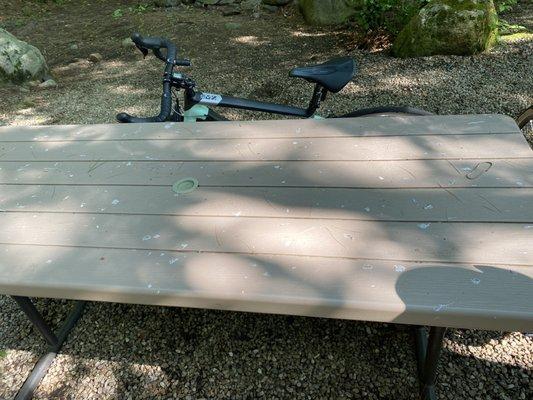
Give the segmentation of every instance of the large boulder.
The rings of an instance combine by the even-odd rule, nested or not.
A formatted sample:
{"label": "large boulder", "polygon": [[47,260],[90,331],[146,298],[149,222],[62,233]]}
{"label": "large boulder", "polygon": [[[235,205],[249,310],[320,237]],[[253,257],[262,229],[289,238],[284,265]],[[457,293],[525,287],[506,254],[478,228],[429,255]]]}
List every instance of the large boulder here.
{"label": "large boulder", "polygon": [[403,29],[397,37],[393,46],[393,53],[399,57],[408,57],[427,56],[440,54],[449,55],[471,55],[488,50],[495,42],[497,38],[497,27],[498,23],[496,11],[492,0],[433,0],[419,11]]}
{"label": "large boulder", "polygon": [[364,0],[299,0],[299,7],[307,23],[315,25],[330,25],[341,24],[346,22],[356,15],[357,11],[361,9]]}
{"label": "large boulder", "polygon": [[40,51],[35,47],[25,42],[20,40],[5,30],[0,28],[0,81],[17,83],[21,83],[28,80],[44,80],[49,72],[44,58]]}

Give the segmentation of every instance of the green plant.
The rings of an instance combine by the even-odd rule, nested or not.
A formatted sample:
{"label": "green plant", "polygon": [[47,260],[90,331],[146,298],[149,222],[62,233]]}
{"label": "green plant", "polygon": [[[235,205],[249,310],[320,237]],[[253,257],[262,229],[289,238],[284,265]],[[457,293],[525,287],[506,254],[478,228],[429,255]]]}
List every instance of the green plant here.
{"label": "green plant", "polygon": [[[150,5],[145,3],[142,3],[135,6],[128,7],[127,10],[129,13],[136,14],[141,14],[151,10],[152,9]],[[124,16],[125,10],[118,8],[112,14],[113,18],[117,19],[122,17]]]}
{"label": "green plant", "polygon": [[129,11],[132,13],[135,13],[140,14],[149,11],[151,7],[150,6],[149,4],[145,4],[141,3],[133,7],[129,7]]}
{"label": "green plant", "polygon": [[498,13],[500,13],[505,12],[510,10],[517,4],[518,0],[495,0],[495,6]]}
{"label": "green plant", "polygon": [[398,33],[405,24],[425,5],[430,1],[428,0],[363,0],[362,9],[358,14],[357,21],[363,29],[368,30],[384,29],[394,34]]}
{"label": "green plant", "polygon": [[113,18],[118,19],[116,18],[121,18],[124,14],[122,9],[119,8],[115,10],[114,11],[112,14]]}

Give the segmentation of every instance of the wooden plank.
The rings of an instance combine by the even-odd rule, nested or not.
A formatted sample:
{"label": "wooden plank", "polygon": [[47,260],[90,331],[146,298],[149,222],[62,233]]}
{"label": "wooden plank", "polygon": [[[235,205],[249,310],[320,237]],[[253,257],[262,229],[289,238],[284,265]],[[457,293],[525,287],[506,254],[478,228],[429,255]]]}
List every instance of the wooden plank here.
{"label": "wooden plank", "polygon": [[127,140],[160,139],[218,139],[241,138],[293,138],[316,137],[375,136],[431,135],[446,135],[497,134],[520,133],[513,119],[503,115],[457,115],[453,116],[426,116],[422,117],[408,116],[352,118],[348,119],[308,120],[260,121],[210,122],[199,124],[178,123],[144,124],[105,124],[81,125],[23,126],[0,127],[0,142],[25,141],[89,140],[93,141],[122,139]]}
{"label": "wooden plank", "polygon": [[270,186],[378,188],[391,188],[442,187],[446,188],[473,187],[533,187],[533,159],[513,160],[465,160],[345,162],[151,162],[0,162],[0,184],[25,184],[144,185],[171,185],[179,179],[190,177],[196,178],[201,186]]}
{"label": "wooden plank", "polygon": [[533,265],[533,253],[530,248],[533,241],[533,224],[493,223],[431,223],[359,221],[347,220],[291,219],[223,217],[207,217],[132,215],[18,213],[2,212],[0,216],[0,243],[11,244],[127,248],[159,250],[181,250],[189,252],[208,252],[291,255],[367,259],[379,259],[442,262],[452,262],[478,264]]}
{"label": "wooden plank", "polygon": [[327,258],[260,255],[159,252],[129,250],[0,245],[0,292],[15,295],[151,304],[325,317],[481,329],[502,329],[516,331],[529,331],[533,325],[531,298],[533,291],[533,268],[423,263],[408,263],[397,261],[333,259]]}
{"label": "wooden plank", "polygon": [[458,159],[467,158],[483,159],[514,158],[533,158],[533,154],[523,135],[478,135],[411,136],[339,138],[266,139],[189,140],[185,141],[167,140],[123,141],[87,142],[48,142],[0,143],[0,161],[114,161],[157,160],[188,161],[250,161],[273,160],[277,161],[292,160],[337,161]]}
{"label": "wooden plank", "polygon": [[61,186],[15,185],[11,186],[0,186],[0,211],[135,214],[198,216],[226,216],[292,218],[409,221],[521,222],[533,224],[533,189],[481,189],[477,188],[461,189],[345,189],[228,187],[201,187],[189,194],[178,196],[172,192],[170,187],[154,187],[149,190],[141,186]]}

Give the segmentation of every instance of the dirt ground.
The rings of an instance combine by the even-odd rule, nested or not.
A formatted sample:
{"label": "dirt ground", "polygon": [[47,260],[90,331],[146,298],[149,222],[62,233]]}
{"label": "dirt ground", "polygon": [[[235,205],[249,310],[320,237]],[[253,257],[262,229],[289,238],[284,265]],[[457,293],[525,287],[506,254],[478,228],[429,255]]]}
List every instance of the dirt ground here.
{"label": "dirt ground", "polygon": [[[528,74],[532,61],[533,40],[502,44],[491,53],[472,57],[431,57],[415,61],[394,59],[385,51],[371,53],[354,48],[354,34],[350,29],[322,30],[306,26],[298,13],[291,9],[275,14],[264,12],[257,16],[246,14],[222,17],[223,7],[204,9],[189,7],[135,11],[135,1],[83,1],[74,6],[72,2],[37,4],[33,2],[15,0],[0,0],[12,6],[3,9],[0,24],[20,38],[28,41],[41,49],[59,86],[52,90],[21,89],[17,87],[0,88],[1,101],[0,120],[5,124],[49,124],[113,122],[115,114],[122,111],[144,115],[157,113],[161,88],[162,63],[152,56],[144,60],[136,49],[122,46],[121,41],[135,31],[147,35],[166,36],[179,46],[181,56],[191,58],[193,67],[183,70],[195,79],[200,90],[305,106],[311,97],[312,85],[301,80],[288,77],[288,71],[295,66],[324,61],[338,55],[352,55],[360,65],[358,75],[340,94],[330,95],[320,111],[322,115],[346,113],[358,108],[392,104],[417,106],[436,113],[482,113],[499,112],[514,116],[533,102],[531,82],[523,79]],[[512,22],[529,23],[525,15],[533,14],[533,6],[524,3],[522,13],[510,15]],[[235,118],[276,118],[268,115],[226,111],[226,115]],[[96,52],[103,56],[103,61],[96,64],[87,61],[87,55]],[[122,16],[117,18],[112,15],[121,9]]]}
{"label": "dirt ground", "polygon": [[[151,56],[143,60],[139,52],[120,43],[133,32],[168,37],[178,44],[180,55],[191,59],[193,66],[183,70],[195,78],[200,90],[304,106],[311,96],[312,84],[288,77],[288,71],[295,66],[324,61],[337,55],[352,55],[360,65],[358,75],[342,92],[329,96],[321,109],[321,115],[346,113],[358,108],[382,105],[410,105],[440,114],[503,113],[514,117],[533,102],[533,80],[529,79],[533,62],[533,42],[530,38],[502,42],[492,52],[471,57],[432,57],[413,60],[396,60],[385,51],[370,52],[354,48],[354,33],[347,29],[325,30],[305,26],[300,16],[289,9],[273,14],[222,16],[223,8],[202,9],[187,7],[139,11],[136,1],[90,0],[39,3],[20,0],[0,0],[0,26],[40,48],[45,56],[59,87],[50,89],[10,86],[0,87],[0,125],[114,123],[115,114],[123,111],[144,116],[158,113],[163,63]],[[409,327],[385,324],[200,310],[99,303],[91,303],[36,393],[37,399],[294,399],[417,399],[416,367]],[[527,399],[533,391],[533,338],[519,332],[488,332],[451,329],[447,336],[439,378],[441,399]],[[12,398],[45,347],[10,298],[0,295],[0,398]],[[65,301],[41,300],[38,304],[48,320],[57,325],[69,307]],[[508,16],[510,21],[531,27],[533,4],[524,2]],[[225,116],[236,118],[269,118],[273,116],[225,110]],[[92,53],[101,53],[103,60],[95,64],[86,59]]]}

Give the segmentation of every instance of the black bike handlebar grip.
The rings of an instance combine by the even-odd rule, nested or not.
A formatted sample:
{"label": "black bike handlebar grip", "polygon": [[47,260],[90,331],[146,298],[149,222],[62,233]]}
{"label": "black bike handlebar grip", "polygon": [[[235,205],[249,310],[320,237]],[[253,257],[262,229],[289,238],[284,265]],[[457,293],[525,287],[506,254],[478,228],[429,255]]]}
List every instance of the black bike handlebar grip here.
{"label": "black bike handlebar grip", "polygon": [[178,66],[191,66],[191,61],[188,59],[184,59],[180,60],[176,60],[176,62],[174,64]]}

